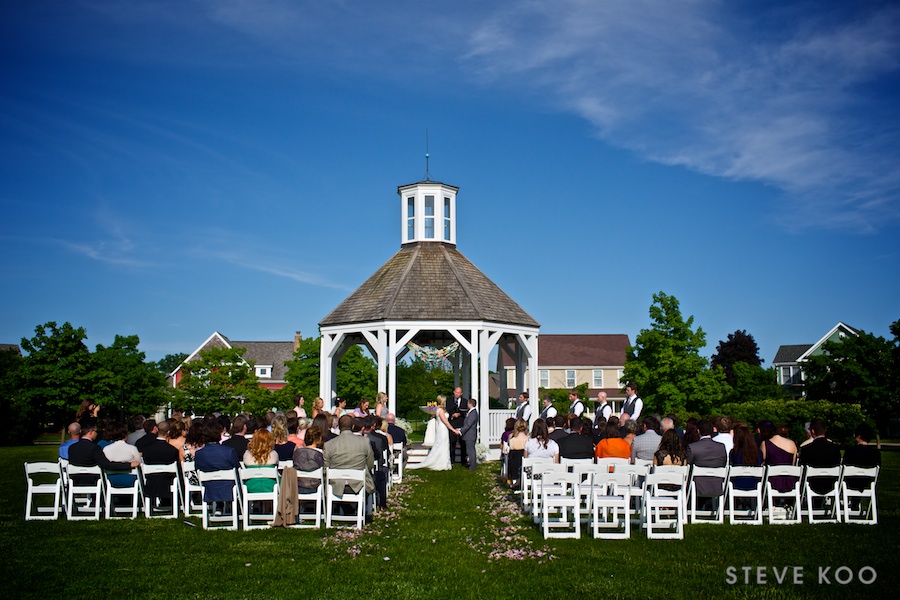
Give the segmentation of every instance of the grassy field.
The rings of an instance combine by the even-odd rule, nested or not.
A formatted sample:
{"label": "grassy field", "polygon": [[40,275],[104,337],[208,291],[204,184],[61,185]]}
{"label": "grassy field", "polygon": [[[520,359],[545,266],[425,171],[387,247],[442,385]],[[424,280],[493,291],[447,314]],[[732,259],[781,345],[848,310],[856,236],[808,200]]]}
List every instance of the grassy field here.
{"label": "grassy field", "polygon": [[[55,459],[54,445],[18,448],[0,448],[0,576],[10,584],[5,595],[18,598],[79,598],[162,597],[185,598],[326,598],[383,597],[395,599],[462,598],[516,599],[577,597],[582,598],[896,598],[900,582],[897,536],[900,531],[900,453],[886,453],[879,489],[879,525],[872,527],[854,525],[740,526],[688,525],[684,541],[648,540],[638,531],[625,541],[583,539],[545,541],[528,520],[519,517],[505,491],[495,486],[496,465],[484,465],[476,475],[458,467],[449,472],[418,472],[394,494],[390,507],[360,534],[350,531],[269,530],[245,532],[209,532],[180,520],[151,520],[83,522],[24,521],[24,461]],[[785,567],[802,567],[803,583],[775,582]],[[877,581],[865,586],[855,577],[864,566],[875,570]],[[853,582],[840,585],[834,573],[842,566],[853,572]],[[756,567],[766,567],[766,584],[756,584]],[[753,567],[750,584],[745,584],[743,566]],[[819,568],[828,568],[828,583],[819,580]],[[734,567],[737,581],[730,585],[727,568]],[[837,575],[842,581],[848,572],[845,568]]]}

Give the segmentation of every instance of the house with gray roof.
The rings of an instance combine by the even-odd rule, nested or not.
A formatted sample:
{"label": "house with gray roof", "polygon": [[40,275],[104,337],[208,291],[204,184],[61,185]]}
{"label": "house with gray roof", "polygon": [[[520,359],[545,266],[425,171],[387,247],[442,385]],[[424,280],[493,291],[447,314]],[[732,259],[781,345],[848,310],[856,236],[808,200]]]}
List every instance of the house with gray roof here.
{"label": "house with gray roof", "polygon": [[839,342],[848,335],[859,336],[858,330],[839,321],[832,329],[816,342],[812,344],[802,344],[782,345],[778,349],[772,363],[776,370],[777,382],[797,396],[805,395],[805,377],[803,371],[803,363],[807,361],[809,357],[824,353],[822,347],[826,341]]}

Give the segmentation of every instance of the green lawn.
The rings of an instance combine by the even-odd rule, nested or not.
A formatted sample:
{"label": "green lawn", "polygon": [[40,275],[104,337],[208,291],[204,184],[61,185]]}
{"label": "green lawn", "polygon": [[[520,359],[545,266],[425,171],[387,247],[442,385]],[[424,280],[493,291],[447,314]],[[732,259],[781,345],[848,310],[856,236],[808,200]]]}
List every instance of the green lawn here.
{"label": "green lawn", "polygon": [[[740,526],[688,525],[683,541],[647,540],[640,530],[624,541],[590,539],[545,541],[528,520],[517,517],[504,491],[494,486],[495,465],[483,466],[477,475],[457,467],[451,472],[419,472],[393,497],[392,504],[361,535],[348,531],[269,530],[245,532],[208,532],[176,520],[151,520],[83,522],[24,522],[24,461],[54,459],[56,446],[0,448],[0,552],[0,575],[13,585],[5,595],[24,598],[77,597],[106,598],[132,597],[251,598],[290,597],[323,598],[382,597],[399,599],[448,598],[701,598],[724,597],[755,598],[896,598],[900,576],[897,553],[900,453],[886,453],[879,492],[879,525],[872,527],[854,525]],[[803,567],[803,584],[775,583],[775,572],[767,570],[767,585],[744,585],[742,567]],[[844,565],[855,573],[865,566],[875,570],[878,579],[871,585],[837,583],[833,572]],[[818,567],[830,568],[831,585],[818,582]],[[736,566],[738,583],[728,584],[726,568]]]}

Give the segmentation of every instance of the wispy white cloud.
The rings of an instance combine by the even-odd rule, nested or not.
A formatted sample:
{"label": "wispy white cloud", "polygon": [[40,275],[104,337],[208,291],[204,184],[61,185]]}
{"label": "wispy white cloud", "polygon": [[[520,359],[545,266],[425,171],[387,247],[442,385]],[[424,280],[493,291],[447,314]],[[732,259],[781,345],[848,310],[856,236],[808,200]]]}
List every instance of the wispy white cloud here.
{"label": "wispy white cloud", "polygon": [[[487,82],[519,85],[547,92],[558,104],[595,124],[599,135],[611,143],[633,150],[647,159],[721,177],[762,182],[783,190],[794,217],[783,221],[798,225],[866,231],[900,217],[899,171],[900,142],[895,109],[884,113],[894,120],[887,127],[868,111],[880,101],[865,88],[897,73],[900,62],[900,8],[888,4],[840,19],[808,7],[804,15],[744,15],[729,13],[729,5],[709,0],[673,4],[654,0],[636,0],[626,3],[571,0],[557,3],[523,2],[505,7],[471,34],[466,58]],[[778,25],[760,28],[766,18]]]}

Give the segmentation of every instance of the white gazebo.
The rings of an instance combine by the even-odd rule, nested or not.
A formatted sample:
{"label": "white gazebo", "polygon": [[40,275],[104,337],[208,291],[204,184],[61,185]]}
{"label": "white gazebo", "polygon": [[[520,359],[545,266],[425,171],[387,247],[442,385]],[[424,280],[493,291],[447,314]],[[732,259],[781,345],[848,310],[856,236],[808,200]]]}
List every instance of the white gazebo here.
{"label": "white gazebo", "polygon": [[[336,388],[336,365],[350,345],[365,345],[377,362],[379,390],[389,394],[389,411],[395,411],[397,363],[413,348],[443,349],[458,343],[458,351],[447,356],[453,366],[455,385],[462,387],[465,396],[478,398],[482,443],[498,443],[508,411],[489,411],[488,406],[490,386],[490,356],[494,348],[498,349],[496,370],[503,376],[501,352],[510,357],[516,366],[516,390],[530,392],[533,414],[537,414],[539,324],[456,248],[456,209],[457,187],[428,180],[399,187],[402,241],[400,249],[366,281],[319,323],[321,336],[320,397],[329,399],[341,393]],[[506,380],[499,384],[501,399],[506,395]]]}

